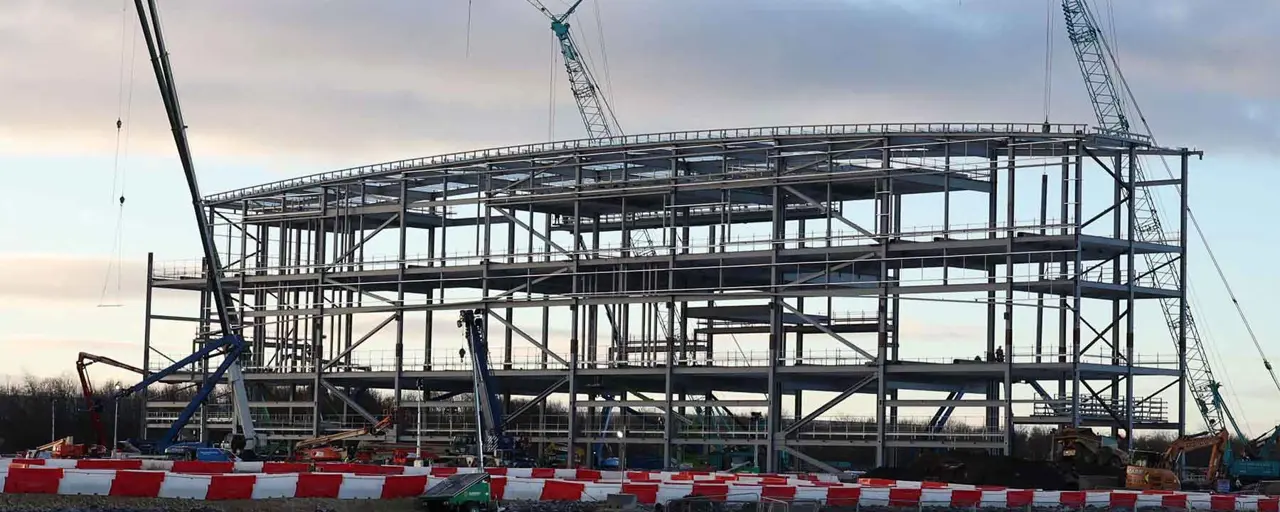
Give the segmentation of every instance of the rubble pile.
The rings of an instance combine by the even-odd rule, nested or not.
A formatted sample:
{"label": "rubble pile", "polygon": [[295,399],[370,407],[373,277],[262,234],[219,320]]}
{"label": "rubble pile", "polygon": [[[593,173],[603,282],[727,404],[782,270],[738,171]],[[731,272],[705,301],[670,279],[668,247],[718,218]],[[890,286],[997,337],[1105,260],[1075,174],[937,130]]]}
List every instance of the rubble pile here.
{"label": "rubble pile", "polygon": [[866,473],[863,477],[912,481],[931,481],[975,485],[987,485],[1026,489],[1057,490],[1075,490],[1078,486],[1078,473],[1067,470],[1051,462],[981,454],[938,454],[928,453],[916,458],[910,465],[899,467],[880,467]]}

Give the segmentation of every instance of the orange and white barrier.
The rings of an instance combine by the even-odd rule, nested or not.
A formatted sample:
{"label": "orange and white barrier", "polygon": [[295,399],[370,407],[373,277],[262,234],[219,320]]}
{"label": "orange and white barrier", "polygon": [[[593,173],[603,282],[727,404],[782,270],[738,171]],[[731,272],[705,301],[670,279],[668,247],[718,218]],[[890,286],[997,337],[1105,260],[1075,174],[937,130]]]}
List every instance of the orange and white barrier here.
{"label": "orange and white barrier", "polygon": [[[841,483],[813,475],[764,475],[682,472],[615,472],[587,470],[508,468],[484,468],[492,475],[491,486],[494,499],[524,501],[601,501],[613,493],[634,494],[641,503],[664,503],[677,498],[700,497],[718,501],[747,502],[764,498],[817,500],[833,506],[930,506],[999,508],[1060,507],[1070,508],[1093,507],[1122,508],[1154,507],[1232,511],[1280,512],[1280,498],[1274,497],[1162,491],[1043,491],[932,482],[862,479],[857,483]],[[388,499],[418,496],[448,476],[460,472],[477,472],[477,468],[375,466],[354,464],[223,463],[135,460],[45,460],[0,460],[0,493],[19,493],[180,498],[206,500],[306,497],[348,499]]]}
{"label": "orange and white barrier", "polygon": [[[1226,511],[1280,512],[1280,497],[1216,495],[1197,493],[1116,491],[1069,491],[995,490],[948,488],[943,484],[891,487],[879,487],[860,484],[803,485],[705,481],[587,481],[497,476],[491,480],[494,499],[528,501],[603,501],[610,493],[633,493],[641,503],[661,503],[683,497],[705,497],[712,500],[735,502],[755,501],[762,498],[818,500],[834,506],[931,506],[1008,508],[1043,507],[1096,507],[1119,508],[1156,507]],[[179,498],[202,500],[253,499],[304,497],[348,499],[391,499],[418,496],[444,477],[425,475],[359,475],[346,473],[240,474],[182,474],[162,471],[52,468],[18,464],[0,471],[0,491],[14,493]]]}
{"label": "orange and white barrier", "polygon": [[[476,468],[391,466],[332,462],[314,463],[264,462],[217,462],[138,459],[0,459],[0,470],[12,464],[68,469],[107,469],[164,471],[187,474],[261,473],[270,474],[317,472],[334,472],[367,475],[412,475],[423,474],[442,477],[455,474],[481,471]],[[543,479],[558,479],[582,481],[623,481],[650,482],[673,481],[738,481],[775,484],[791,482],[809,483],[838,481],[833,475],[805,474],[742,474],[688,471],[606,471],[586,469],[542,468],[514,468],[492,467],[482,469],[494,476]]]}

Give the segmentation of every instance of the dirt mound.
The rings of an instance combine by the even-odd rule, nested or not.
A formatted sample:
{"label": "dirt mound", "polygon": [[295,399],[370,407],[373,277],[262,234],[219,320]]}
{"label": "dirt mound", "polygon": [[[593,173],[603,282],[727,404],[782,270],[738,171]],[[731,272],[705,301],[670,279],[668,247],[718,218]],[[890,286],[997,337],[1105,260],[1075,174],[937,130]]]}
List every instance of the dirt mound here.
{"label": "dirt mound", "polygon": [[[988,485],[1030,489],[1055,490],[1075,490],[1078,486],[1078,473],[1050,462],[981,454],[931,454],[917,457],[910,465],[901,467],[883,467],[874,469],[862,476],[869,478],[878,478],[917,481],[932,481],[976,485]],[[1103,473],[1099,470],[1089,474],[1109,474],[1115,469],[1107,469],[1108,473]]]}

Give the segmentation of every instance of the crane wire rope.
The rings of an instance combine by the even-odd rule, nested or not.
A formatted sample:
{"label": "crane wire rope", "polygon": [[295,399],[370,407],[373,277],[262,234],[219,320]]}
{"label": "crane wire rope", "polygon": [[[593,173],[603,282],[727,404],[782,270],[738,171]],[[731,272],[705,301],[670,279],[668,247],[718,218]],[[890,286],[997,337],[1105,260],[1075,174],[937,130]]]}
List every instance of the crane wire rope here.
{"label": "crane wire rope", "polygon": [[[1256,333],[1248,319],[1227,277],[1192,208],[1188,203],[1187,210],[1188,220],[1206,252],[1212,265],[1248,335],[1260,356],[1276,389],[1280,391],[1280,380],[1277,376],[1258,339]],[[1108,57],[1114,64],[1118,84],[1138,118],[1153,146],[1159,146],[1158,140],[1152,132],[1149,122],[1119,65],[1115,50],[1106,38],[1100,38],[1101,45]],[[1176,179],[1166,158],[1162,155],[1159,159],[1167,177],[1171,179]],[[1238,396],[1232,387],[1228,387],[1227,392],[1239,405]],[[1250,424],[1243,408],[1237,408],[1246,425]],[[1217,350],[1216,343],[1211,343],[1211,350],[1218,359],[1222,359]],[[1196,324],[1206,331],[1211,331],[1209,324]],[[1159,197],[1152,193],[1152,202],[1160,204]],[[1112,30],[1114,35],[1114,14],[1110,13]],[[1229,380],[1230,371],[1223,375],[1224,380]],[[1188,283],[1188,295],[1194,295]],[[1181,185],[1174,185],[1176,190],[1181,191]],[[1184,280],[1189,281],[1188,276],[1182,276]]]}
{"label": "crane wire rope", "polygon": [[467,5],[466,30],[465,49],[465,57],[469,59],[470,51],[470,41],[472,25],[472,8],[473,0],[468,0]]}
{"label": "crane wire rope", "polygon": [[[120,307],[122,284],[122,262],[124,227],[124,209],[126,198],[127,171],[129,132],[125,127],[131,112],[137,42],[137,30],[129,31],[129,0],[122,0],[120,50],[118,76],[116,133],[113,161],[112,198],[117,204],[117,208],[112,245],[97,307]],[[112,284],[112,274],[114,273],[114,302],[107,302],[107,296]],[[129,54],[128,71],[128,85],[125,80],[126,58]],[[131,46],[126,47],[126,40],[130,39],[132,33]]]}
{"label": "crane wire rope", "polygon": [[1054,0],[1046,0],[1045,54],[1044,70],[1043,109],[1044,121],[1047,125],[1050,119],[1051,107],[1052,83],[1052,72],[1053,30],[1055,15],[1055,4]]}
{"label": "crane wire rope", "polygon": [[557,74],[559,74],[556,68],[559,52],[560,51],[558,39],[553,34],[551,39],[552,45],[552,51],[550,57],[549,91],[548,100],[548,130],[547,141],[554,141],[555,126]]}
{"label": "crane wire rope", "polygon": [[613,86],[608,58],[604,31],[601,19],[600,7],[600,2],[592,2],[592,10],[594,14],[599,44],[602,58],[602,63],[605,82],[605,90],[601,92],[607,98],[607,102],[612,105],[613,101]]}

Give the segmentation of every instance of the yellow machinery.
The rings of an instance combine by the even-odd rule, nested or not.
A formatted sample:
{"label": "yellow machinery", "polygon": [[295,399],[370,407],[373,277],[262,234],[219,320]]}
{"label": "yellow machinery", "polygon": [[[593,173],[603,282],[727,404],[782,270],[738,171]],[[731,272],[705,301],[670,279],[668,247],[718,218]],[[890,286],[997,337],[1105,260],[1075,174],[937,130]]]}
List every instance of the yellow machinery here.
{"label": "yellow machinery", "polygon": [[1137,490],[1180,490],[1181,482],[1177,474],[1173,471],[1178,459],[1182,454],[1206,448],[1212,448],[1207,476],[1209,483],[1216,480],[1223,463],[1223,458],[1230,441],[1230,437],[1225,429],[1215,432],[1205,432],[1181,437],[1174,441],[1160,458],[1153,464],[1141,464],[1129,465],[1126,469],[1125,488]]}
{"label": "yellow machinery", "polygon": [[1092,430],[1085,428],[1072,428],[1068,427],[1059,429],[1053,432],[1053,451],[1050,458],[1055,461],[1071,462],[1081,467],[1102,468],[1111,467],[1115,468],[1122,467],[1128,463],[1128,456],[1126,452],[1118,448],[1118,444],[1114,438],[1096,435]]}

